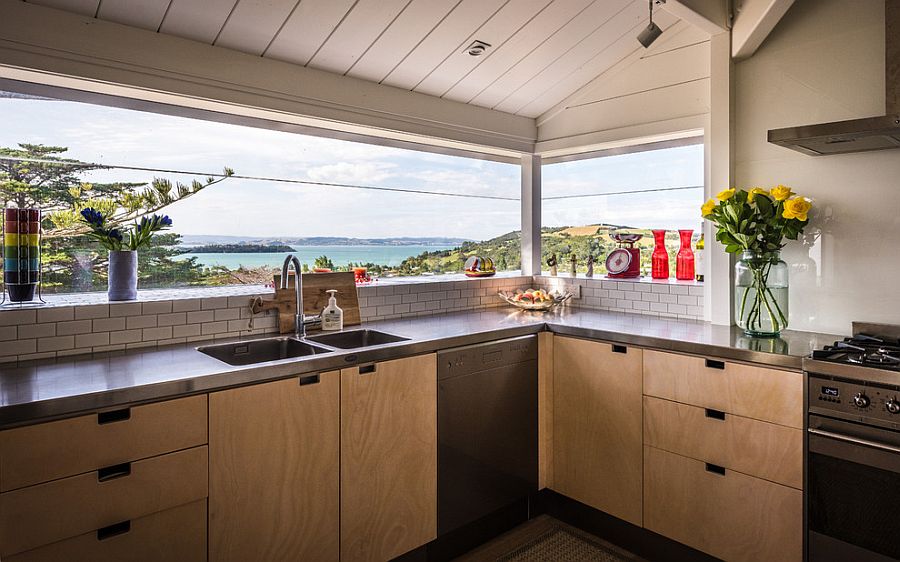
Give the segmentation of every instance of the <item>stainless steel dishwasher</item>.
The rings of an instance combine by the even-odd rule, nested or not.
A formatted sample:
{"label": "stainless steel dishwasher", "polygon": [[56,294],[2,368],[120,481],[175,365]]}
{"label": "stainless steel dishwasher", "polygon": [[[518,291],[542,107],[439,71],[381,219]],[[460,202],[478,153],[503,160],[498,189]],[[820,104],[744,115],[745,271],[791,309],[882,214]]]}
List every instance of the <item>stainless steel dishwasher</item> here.
{"label": "stainless steel dishwasher", "polygon": [[446,535],[517,502],[521,502],[537,491],[538,471],[537,336],[526,336],[442,351],[438,355],[438,535]]}

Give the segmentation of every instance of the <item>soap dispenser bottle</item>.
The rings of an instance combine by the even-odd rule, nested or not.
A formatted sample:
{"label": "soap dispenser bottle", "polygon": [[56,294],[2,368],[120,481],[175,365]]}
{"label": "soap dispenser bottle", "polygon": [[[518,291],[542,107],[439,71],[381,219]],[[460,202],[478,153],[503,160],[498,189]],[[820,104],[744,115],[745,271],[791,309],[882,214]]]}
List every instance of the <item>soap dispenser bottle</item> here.
{"label": "soap dispenser bottle", "polygon": [[322,331],[337,331],[343,329],[343,310],[337,306],[335,294],[339,291],[332,289],[332,290],[325,291],[330,294],[328,304],[322,313]]}

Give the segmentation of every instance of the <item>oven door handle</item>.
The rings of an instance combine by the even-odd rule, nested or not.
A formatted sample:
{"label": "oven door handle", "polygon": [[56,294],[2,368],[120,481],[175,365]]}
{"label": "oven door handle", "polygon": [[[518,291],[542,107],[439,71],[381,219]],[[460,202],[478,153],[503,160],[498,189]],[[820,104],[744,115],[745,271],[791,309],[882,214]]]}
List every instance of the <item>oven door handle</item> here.
{"label": "oven door handle", "polygon": [[877,449],[894,453],[900,453],[900,447],[890,445],[873,441],[858,438],[823,430],[808,427],[807,431],[812,434],[836,440]]}

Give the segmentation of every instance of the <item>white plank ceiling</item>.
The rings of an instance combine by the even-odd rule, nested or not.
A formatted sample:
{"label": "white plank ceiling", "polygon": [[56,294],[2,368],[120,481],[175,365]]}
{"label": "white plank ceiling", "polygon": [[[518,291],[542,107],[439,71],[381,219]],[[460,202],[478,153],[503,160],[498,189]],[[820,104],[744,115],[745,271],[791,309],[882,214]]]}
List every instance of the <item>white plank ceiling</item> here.
{"label": "white plank ceiling", "polygon": [[[622,61],[642,50],[635,36],[647,22],[647,0],[25,0],[33,3],[296,64],[529,117],[539,117]],[[491,45],[483,55],[474,58],[464,51],[476,39]],[[672,17],[660,12],[660,24],[672,25]]]}

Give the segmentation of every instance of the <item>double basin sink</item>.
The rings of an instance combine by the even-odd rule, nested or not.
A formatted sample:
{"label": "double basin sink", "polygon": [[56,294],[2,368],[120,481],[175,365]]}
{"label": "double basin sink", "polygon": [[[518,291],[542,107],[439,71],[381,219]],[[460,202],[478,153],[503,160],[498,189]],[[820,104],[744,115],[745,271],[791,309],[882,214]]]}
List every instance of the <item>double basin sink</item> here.
{"label": "double basin sink", "polygon": [[410,339],[375,330],[361,329],[331,333],[325,333],[302,339],[291,337],[276,337],[197,347],[198,351],[233,366],[241,366],[272,361],[316,355],[342,350],[352,350],[405,341]]}

